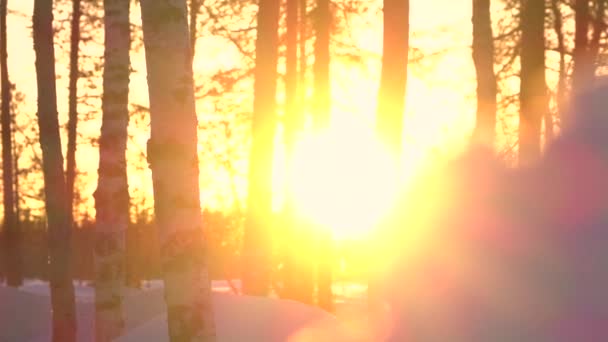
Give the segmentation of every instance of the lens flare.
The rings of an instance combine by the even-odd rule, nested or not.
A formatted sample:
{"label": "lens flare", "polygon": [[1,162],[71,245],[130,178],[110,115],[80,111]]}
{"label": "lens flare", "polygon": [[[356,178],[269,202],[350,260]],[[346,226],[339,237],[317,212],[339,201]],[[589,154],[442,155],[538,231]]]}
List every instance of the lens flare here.
{"label": "lens flare", "polygon": [[291,180],[299,213],[317,224],[330,228],[337,238],[360,238],[368,234],[390,207],[393,202],[397,192],[395,168],[388,153],[383,149],[368,127],[352,125],[342,125],[330,129],[322,135],[310,135],[300,141],[295,150],[294,157],[293,172]]}

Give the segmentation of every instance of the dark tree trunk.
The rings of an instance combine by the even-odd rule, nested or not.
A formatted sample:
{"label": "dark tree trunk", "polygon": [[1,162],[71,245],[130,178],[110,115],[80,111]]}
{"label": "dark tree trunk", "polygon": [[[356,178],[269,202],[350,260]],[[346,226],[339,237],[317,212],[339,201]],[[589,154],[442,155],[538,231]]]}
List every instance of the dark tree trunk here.
{"label": "dark tree trunk", "polygon": [[495,133],[497,102],[497,82],[494,70],[494,55],[493,38],[490,9],[490,0],[473,0],[473,12],[472,16],[473,32],[472,52],[477,78],[477,101],[476,124],[474,134],[474,140],[479,143],[493,147]]}
{"label": "dark tree trunk", "polygon": [[297,57],[298,49],[298,0],[287,0],[286,7],[286,65],[285,88],[286,99],[285,114],[286,141],[288,148],[293,145],[294,135],[297,128],[297,116],[296,112],[298,89],[298,61]]}
{"label": "dark tree trunk", "polygon": [[[297,131],[299,128],[298,92],[298,14],[299,0],[287,0],[286,5],[286,70],[285,83],[286,101],[284,117],[284,141],[286,148],[286,167],[289,178],[293,173],[293,152]],[[295,258],[299,257],[290,246],[297,240],[295,225],[297,224],[293,209],[294,203],[293,190],[290,182],[287,182],[286,195],[286,199],[283,210],[283,219],[286,238],[282,251],[285,263],[284,273],[285,287],[284,296],[288,298],[295,299],[295,288],[297,284],[297,271],[294,267]]]}
{"label": "dark tree trunk", "polygon": [[298,0],[299,32],[299,58],[298,95],[299,104],[298,109],[298,114],[301,119],[304,120],[305,112],[307,85],[306,81],[307,65],[306,47],[307,39],[307,0]]}
{"label": "dark tree trunk", "polygon": [[33,27],[34,46],[36,58],[35,64],[37,80],[38,102],[38,118],[42,153],[46,212],[47,216],[49,240],[49,275],[51,291],[51,302],[53,313],[53,341],[60,342],[68,342],[75,341],[76,324],[74,294],[70,265],[70,250],[71,228],[67,194],[63,166],[63,158],[61,146],[57,109],[55,64],[53,38],[53,9],[52,0],[35,0],[34,4]]}
{"label": "dark tree trunk", "polygon": [[594,8],[594,12],[592,37],[589,43],[589,58],[591,65],[590,77],[593,79],[595,75],[596,66],[598,61],[597,61],[600,48],[600,42],[602,35],[606,28],[605,17],[606,4],[606,0],[593,0]]}
{"label": "dark tree trunk", "polygon": [[315,61],[313,66],[314,82],[314,96],[313,100],[314,106],[314,115],[313,122],[316,130],[323,130],[328,128],[330,123],[331,91],[329,74],[330,66],[330,50],[329,52],[331,19],[330,4],[329,0],[317,0],[314,20],[315,26],[315,40],[314,49]]}
{"label": "dark tree trunk", "polygon": [[[329,0],[317,0],[314,19],[315,25],[315,39],[314,50],[315,60],[313,68],[314,80],[314,94],[313,92],[314,113],[313,122],[316,130],[321,132],[329,128],[331,117],[331,95],[330,72],[330,35],[332,20]],[[317,301],[320,306],[329,311],[333,310],[333,301],[331,288],[332,280],[332,237],[328,227],[324,227],[315,239],[318,247],[317,264],[317,282],[318,296]]]}
{"label": "dark tree trunk", "polygon": [[278,47],[278,23],[280,2],[276,0],[260,0],[259,5],[256,46],[256,59],[254,89],[253,121],[248,186],[247,212],[246,217],[244,243],[244,252],[243,287],[246,294],[253,295],[265,295],[269,292],[270,270],[270,228],[272,217],[272,174],[273,152],[276,123],[276,98]]}
{"label": "dark tree trunk", "polygon": [[16,116],[17,114],[14,110],[11,114],[11,135],[12,145],[13,165],[14,177],[13,181],[14,205],[15,221],[14,223],[16,231],[20,231],[20,197],[19,193],[20,189],[19,182],[20,169],[19,164],[19,154],[17,149],[16,134]]}
{"label": "dark tree trunk", "polygon": [[13,124],[11,112],[11,84],[9,78],[7,59],[8,59],[7,46],[7,0],[0,0],[0,76],[1,98],[1,107],[0,120],[2,132],[2,153],[3,189],[4,220],[3,225],[4,233],[2,251],[4,255],[6,278],[8,286],[18,287],[22,284],[20,249],[20,233],[17,226],[17,216],[15,210],[16,205],[14,193],[14,181],[16,178],[13,168],[14,158],[13,132],[12,128]]}
{"label": "dark tree trunk", "polygon": [[528,0],[523,0],[521,12],[522,35],[521,40],[521,65],[519,143],[519,163],[523,166],[528,165],[538,159],[540,155],[540,135],[541,121],[548,111],[548,105],[546,91],[544,29],[545,6],[544,1]]}
{"label": "dark tree trunk", "polygon": [[68,89],[69,93],[68,97],[68,123],[67,127],[68,133],[68,137],[66,157],[66,178],[69,213],[69,219],[72,225],[74,221],[73,215],[74,211],[73,205],[74,199],[76,171],[77,123],[78,119],[77,110],[77,102],[78,98],[77,85],[79,77],[79,65],[78,65],[80,34],[80,19],[81,15],[80,0],[72,0],[71,36],[70,37],[70,57],[69,84]]}
{"label": "dark tree trunk", "polygon": [[197,30],[198,16],[203,0],[190,0],[190,7],[189,11],[190,17],[189,27],[190,27],[189,31],[190,35],[190,42],[192,53],[192,58],[194,58],[196,52]]}
{"label": "dark tree trunk", "polygon": [[409,0],[384,0],[384,6],[383,10],[384,16],[383,51],[377,114],[376,129],[381,139],[396,159],[400,155],[401,149],[406,90],[409,41]]}
{"label": "dark tree trunk", "polygon": [[[559,0],[551,0],[551,9],[553,16],[554,30],[556,35],[559,54],[559,71],[556,95],[557,113],[560,120],[564,119],[566,103],[566,84],[567,78],[566,63],[565,59],[566,55],[565,40],[563,30],[563,17],[559,7]],[[553,137],[553,128],[550,132]]]}
{"label": "dark tree trunk", "polygon": [[574,43],[575,43],[573,60],[574,62],[572,80],[572,89],[573,95],[575,95],[586,87],[587,87],[591,79],[592,62],[589,49],[589,29],[591,22],[590,13],[589,0],[575,0],[574,4],[575,18],[575,32]]}
{"label": "dark tree trunk", "polygon": [[[286,265],[285,269],[286,283],[285,297],[308,304],[313,304],[314,278],[314,261],[311,257],[313,254],[314,238],[312,230],[295,215],[295,207],[292,189],[288,187],[287,200],[285,206],[285,224],[288,237],[286,245]],[[307,85],[306,79],[307,65],[306,47],[307,39],[307,0],[288,0],[288,24],[288,31],[291,27],[297,32],[288,34],[299,35],[299,43],[292,47],[299,55],[299,59],[292,62],[298,66],[297,75],[289,77],[296,77],[298,81],[286,81],[297,83],[296,92],[297,99],[288,101],[297,101],[296,107],[291,110],[287,119],[286,140],[288,159],[288,172],[293,172],[293,152],[296,133],[304,127],[307,103],[306,99]],[[299,246],[298,251],[291,248],[294,243]],[[296,67],[292,64],[289,69],[295,71]],[[293,19],[297,14],[297,20]],[[294,8],[297,13],[293,14]]]}
{"label": "dark tree trunk", "polygon": [[[22,255],[22,236],[19,217],[20,216],[19,205],[19,165],[18,163],[19,155],[16,148],[16,142],[15,138],[16,130],[16,114],[11,106],[11,140],[12,146],[13,168],[13,188],[14,210],[14,221],[11,227],[7,230],[5,250],[8,254],[6,271],[7,285],[14,287],[20,287],[23,283],[23,277],[22,268],[23,264]],[[13,86],[10,91],[14,90]]]}
{"label": "dark tree trunk", "polygon": [[96,341],[110,341],[120,336],[124,329],[123,298],[122,288],[125,284],[126,233],[129,222],[129,198],[127,174],[126,154],[129,116],[128,105],[130,61],[129,57],[130,45],[129,1],[120,1],[104,0],[105,41],[102,108],[103,113],[101,132],[99,143],[100,155],[98,175],[98,186],[95,193],[96,219],[95,245],[99,247],[95,249],[96,274],[95,278],[96,300]]}
{"label": "dark tree trunk", "polygon": [[0,70],[1,104],[1,116],[2,142],[3,192],[4,220],[3,225],[9,236],[15,228],[15,221],[13,189],[13,163],[11,133],[11,115],[10,111],[11,97],[11,85],[9,79],[7,60],[7,27],[6,23],[7,15],[7,0],[0,0]]}
{"label": "dark tree trunk", "polygon": [[[403,117],[405,108],[409,47],[409,14],[410,4],[409,0],[383,0],[383,48],[382,63],[376,118],[376,132],[384,146],[390,153],[395,168],[399,168],[399,159],[402,147]],[[372,277],[372,271],[368,280],[368,303],[372,309],[378,306],[380,293],[378,280]]]}

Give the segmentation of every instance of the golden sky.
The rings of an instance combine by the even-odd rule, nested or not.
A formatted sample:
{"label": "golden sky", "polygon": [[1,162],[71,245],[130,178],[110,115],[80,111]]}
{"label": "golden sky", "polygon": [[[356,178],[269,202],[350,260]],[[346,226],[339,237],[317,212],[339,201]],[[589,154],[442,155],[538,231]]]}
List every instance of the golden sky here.
{"label": "golden sky", "polygon": [[[420,65],[412,65],[409,74],[405,121],[405,144],[406,160],[420,160],[430,148],[447,148],[452,150],[461,146],[473,125],[474,111],[474,71],[470,53],[471,33],[471,0],[411,0],[411,45],[428,53],[447,49],[440,57],[426,57]],[[375,56],[365,62],[365,68],[334,59],[332,63],[332,114],[336,126],[342,127],[344,136],[349,137],[349,127],[371,126],[375,113],[380,63],[382,25],[381,16],[369,14],[352,18],[352,35],[362,50]],[[8,21],[9,70],[11,79],[26,96],[27,107],[23,108],[34,114],[36,94],[33,47],[31,37],[32,1],[9,1],[9,9],[26,15],[10,15]],[[220,68],[228,68],[238,65],[239,60],[236,49],[226,40],[209,37],[198,40],[194,74],[203,77]],[[209,169],[201,160],[201,187],[204,204],[212,207],[232,196],[229,187],[231,179],[225,170]],[[81,177],[82,196],[86,199],[87,207],[92,208],[92,194],[96,185],[97,151],[82,140],[78,148],[78,169],[88,176]],[[144,105],[148,103],[143,51],[132,53],[132,63],[135,70],[131,80],[131,102]],[[67,58],[56,48],[60,120],[65,123],[67,116]],[[143,166],[129,165],[131,196],[151,195],[151,184],[148,171]],[[136,138],[130,145],[129,158],[133,160],[147,140],[147,129],[133,125],[129,128]],[[100,120],[90,120],[79,126],[84,134],[93,137],[99,134]],[[204,122],[214,115],[207,103],[198,102],[199,121]],[[81,54],[101,56],[103,52],[101,45],[89,44],[81,47]],[[132,7],[132,22],[139,23],[139,6]],[[245,179],[236,179],[240,189],[244,189]],[[201,144],[205,144],[206,132],[201,132]],[[81,79],[79,86],[84,90],[85,82]],[[241,170],[246,169],[246,164],[239,163]],[[99,118],[100,108],[93,108]],[[381,1],[375,1],[376,6],[381,6]],[[103,42],[101,29],[99,40]]]}

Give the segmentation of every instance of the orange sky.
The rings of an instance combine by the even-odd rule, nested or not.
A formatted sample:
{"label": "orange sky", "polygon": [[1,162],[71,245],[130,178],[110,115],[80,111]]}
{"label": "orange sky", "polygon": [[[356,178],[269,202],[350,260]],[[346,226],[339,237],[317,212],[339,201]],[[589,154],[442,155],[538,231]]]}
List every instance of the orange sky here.
{"label": "orange sky", "polygon": [[[410,66],[405,122],[405,152],[418,158],[434,147],[454,149],[461,145],[473,124],[474,110],[474,72],[469,49],[471,30],[470,19],[471,1],[435,0],[431,2],[423,0],[411,0],[411,13],[412,45],[430,52],[447,47],[449,52],[439,58],[430,58],[424,61],[423,66]],[[348,136],[348,127],[371,123],[374,115],[379,71],[379,58],[371,58],[367,63],[367,71],[339,60],[332,61],[333,113],[336,124],[345,129],[344,135]],[[9,8],[28,16],[10,15],[8,22],[9,63],[11,80],[25,94],[28,102],[27,111],[35,112],[36,89],[35,85],[34,60],[30,28],[31,24],[32,2],[20,1],[9,1]],[[197,75],[209,74],[218,68],[235,66],[238,62],[235,48],[223,39],[205,38],[199,39],[194,70]],[[203,161],[201,169],[201,186],[204,203],[209,206],[221,206],[222,198],[230,202],[229,177],[225,171],[206,168]],[[353,36],[357,37],[360,48],[379,56],[381,51],[381,17],[369,15],[353,19]],[[82,141],[78,151],[79,170],[87,175],[80,184],[88,207],[92,208],[92,194],[96,185],[97,151]],[[131,99],[132,103],[147,104],[147,93],[143,52],[132,53],[132,64],[137,71],[131,76]],[[61,58],[57,49],[57,73],[63,77],[58,81],[59,108],[61,120],[65,122],[67,115],[67,59]],[[148,171],[142,171],[130,164],[130,190],[133,196],[151,193],[151,184]],[[148,135],[146,130],[132,125],[131,130],[139,147],[130,146],[130,158],[137,154],[146,141]],[[79,126],[85,134],[93,137],[98,134],[100,119]],[[205,103],[198,103],[199,121],[207,120],[213,114]],[[100,55],[103,51],[100,45],[81,46],[83,54]],[[134,23],[139,21],[139,7],[135,4],[132,15]],[[244,189],[245,179],[239,179],[240,189]],[[241,172],[247,167],[241,164]],[[369,21],[374,25],[363,25]]]}

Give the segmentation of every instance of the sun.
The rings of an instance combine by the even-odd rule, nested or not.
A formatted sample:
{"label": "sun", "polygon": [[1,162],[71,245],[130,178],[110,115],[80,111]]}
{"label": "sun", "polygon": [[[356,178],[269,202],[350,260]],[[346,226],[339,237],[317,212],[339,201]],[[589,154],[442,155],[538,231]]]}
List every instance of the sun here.
{"label": "sun", "polygon": [[363,238],[372,230],[394,201],[398,186],[397,174],[389,156],[375,137],[371,128],[363,122],[352,120],[347,123],[334,124],[323,134],[309,134],[299,141],[295,149],[294,156],[293,173],[291,179],[297,210],[299,214],[316,224],[329,228],[337,239]]}

